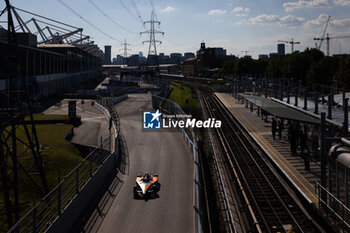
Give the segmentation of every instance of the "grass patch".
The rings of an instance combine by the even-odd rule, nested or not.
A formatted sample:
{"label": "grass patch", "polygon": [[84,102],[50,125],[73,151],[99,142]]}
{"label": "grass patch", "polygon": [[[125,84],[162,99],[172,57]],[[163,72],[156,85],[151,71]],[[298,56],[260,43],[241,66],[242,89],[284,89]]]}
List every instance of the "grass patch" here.
{"label": "grass patch", "polygon": [[177,103],[183,110],[183,111],[187,113],[195,116],[198,115],[199,108],[199,104],[197,99],[196,97],[196,93],[190,87],[171,81],[171,85],[173,89],[169,97],[169,99]]}
{"label": "grass patch", "polygon": [[[40,145],[42,158],[46,175],[47,182],[50,190],[57,186],[59,173],[62,179],[67,174],[82,160],[82,156],[79,150],[71,143],[64,139],[67,133],[72,126],[68,124],[45,124],[41,125],[36,125],[36,129]],[[23,169],[19,168],[18,172],[20,200],[20,215],[22,216],[32,208],[34,198],[37,202],[43,197],[27,176]],[[39,186],[43,190],[41,180],[32,155],[30,151],[24,144],[17,142],[18,159],[19,161],[26,171],[33,175],[30,176]],[[33,116],[35,120],[47,120],[68,119],[68,116],[60,115],[46,115],[38,114]],[[23,126],[18,126],[16,129],[16,136],[27,144],[28,142]],[[4,207],[2,186],[1,182],[0,191],[0,210],[5,211]],[[2,223],[6,223],[6,216],[2,211],[0,214],[0,222]],[[10,169],[13,165],[12,160],[8,157],[8,165]],[[0,223],[0,232],[8,227]],[[30,125],[27,125],[30,134],[32,134],[32,129]],[[11,191],[11,200],[14,200],[13,191]],[[13,179],[12,175],[9,176],[11,182]],[[6,130],[10,130],[9,126]],[[9,143],[11,148],[11,140]]]}

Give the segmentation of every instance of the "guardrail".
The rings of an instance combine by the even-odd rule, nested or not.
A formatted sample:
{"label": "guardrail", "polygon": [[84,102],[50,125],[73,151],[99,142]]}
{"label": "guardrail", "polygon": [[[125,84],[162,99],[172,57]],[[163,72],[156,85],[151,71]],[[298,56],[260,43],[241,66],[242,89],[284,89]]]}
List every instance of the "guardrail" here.
{"label": "guardrail", "polygon": [[8,232],[45,232],[50,226],[63,212],[79,193],[82,188],[89,182],[89,180],[97,171],[111,154],[112,153],[102,148],[108,148],[110,137],[109,137],[104,140],[100,146],[96,148],[68,174],[61,180],[57,186],[53,189],[42,199],[13,226]]}
{"label": "guardrail", "polygon": [[[203,222],[207,219],[203,218],[204,211],[205,201],[203,197],[203,185],[201,163],[201,157],[198,148],[195,133],[193,129],[185,128],[181,128],[177,127],[183,137],[189,149],[193,155],[194,171],[194,177],[193,184],[194,188],[193,197],[194,218],[196,231],[199,233],[203,232]],[[168,99],[161,97],[152,95],[152,105],[154,109],[160,109],[162,113],[174,114],[187,115],[176,103]]]}
{"label": "guardrail", "polygon": [[113,107],[113,103],[108,99],[101,99],[99,103],[95,103],[95,107],[105,114],[107,119],[110,120],[113,128],[111,135],[107,138],[87,156],[69,173],[59,182],[57,186],[53,189],[16,223],[8,232],[12,233],[27,232],[46,232],[52,225],[63,213],[76,198],[80,192],[89,182],[110,157],[115,154],[117,162],[119,153],[119,118],[117,113]]}

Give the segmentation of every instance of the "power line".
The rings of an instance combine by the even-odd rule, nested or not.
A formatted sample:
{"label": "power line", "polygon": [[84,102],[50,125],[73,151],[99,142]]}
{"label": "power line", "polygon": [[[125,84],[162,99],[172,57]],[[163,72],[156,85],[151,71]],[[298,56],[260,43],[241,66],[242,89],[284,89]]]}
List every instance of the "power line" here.
{"label": "power line", "polygon": [[154,7],[153,0],[149,0],[150,3],[153,11],[155,11]]}
{"label": "power line", "polygon": [[60,3],[73,13],[92,27],[94,28],[106,36],[112,39],[121,43],[122,43],[122,41],[110,35],[102,30],[101,29],[90,22],[85,18],[78,13],[61,0],[58,0]]}
{"label": "power line", "polygon": [[143,22],[144,22],[142,18],[139,10],[134,0],[130,0],[137,15],[141,23],[143,24]]}
{"label": "power line", "polygon": [[[154,13],[155,18],[158,22],[159,20],[156,14],[153,0],[149,0],[149,1],[151,5],[152,10]],[[159,29],[160,28],[160,24],[158,24]]]}
{"label": "power line", "polygon": [[108,15],[103,11],[91,0],[88,1],[101,13],[107,18],[111,21],[116,25],[122,29],[130,33],[134,33],[137,34],[137,33],[130,30],[124,27],[118,23],[114,20]]}
{"label": "power line", "polygon": [[139,21],[139,19],[133,14],[131,12],[128,7],[124,4],[123,0],[119,0],[119,1],[124,8],[135,20]]}

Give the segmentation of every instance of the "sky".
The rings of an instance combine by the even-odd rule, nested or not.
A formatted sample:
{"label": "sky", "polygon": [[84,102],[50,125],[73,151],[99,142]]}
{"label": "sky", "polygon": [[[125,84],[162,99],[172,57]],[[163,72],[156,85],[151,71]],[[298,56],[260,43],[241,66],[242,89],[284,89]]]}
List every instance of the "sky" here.
{"label": "sky", "polygon": [[[21,0],[9,0],[13,6],[61,21],[84,29],[84,34],[90,35],[95,42],[102,48],[106,45],[112,45],[112,57],[123,53],[122,42],[126,39],[127,43],[131,44],[129,53],[135,54],[141,51],[147,56],[148,50],[148,44],[142,42],[149,39],[149,35],[139,33],[149,29],[149,23],[144,26],[141,22],[150,20],[153,7],[157,17],[161,24],[155,28],[165,34],[157,34],[156,38],[162,42],[157,48],[158,53],[162,52],[166,54],[174,52],[196,52],[199,48],[201,42],[205,42],[207,47],[222,47],[227,50],[227,54],[233,54],[240,57],[244,55],[246,51],[255,58],[260,54],[266,54],[277,51],[277,40],[291,40],[300,41],[300,44],[295,46],[295,50],[303,51],[306,47],[315,47],[314,37],[321,37],[329,14],[331,17],[327,31],[330,36],[350,36],[350,0],[255,0],[119,0],[48,0],[44,1],[38,0],[25,1]],[[330,48],[331,54],[344,53],[350,53],[350,38],[330,40]],[[82,17],[77,16],[64,6],[62,2],[70,7]],[[29,15],[21,12],[21,17],[29,20]],[[324,41],[321,50],[326,52],[326,45]],[[286,53],[291,51],[290,45],[286,45]],[[4,8],[4,1],[0,1],[0,7]]]}

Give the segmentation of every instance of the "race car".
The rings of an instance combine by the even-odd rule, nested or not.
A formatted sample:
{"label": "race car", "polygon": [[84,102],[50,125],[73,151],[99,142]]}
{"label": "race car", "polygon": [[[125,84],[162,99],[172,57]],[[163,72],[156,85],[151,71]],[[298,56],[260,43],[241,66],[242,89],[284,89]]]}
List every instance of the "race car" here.
{"label": "race car", "polygon": [[148,172],[143,173],[145,174],[137,175],[136,182],[136,184],[134,188],[134,197],[135,199],[140,198],[144,198],[151,197],[155,198],[160,189],[160,184],[158,179],[158,175],[154,174],[153,176],[149,175]]}

